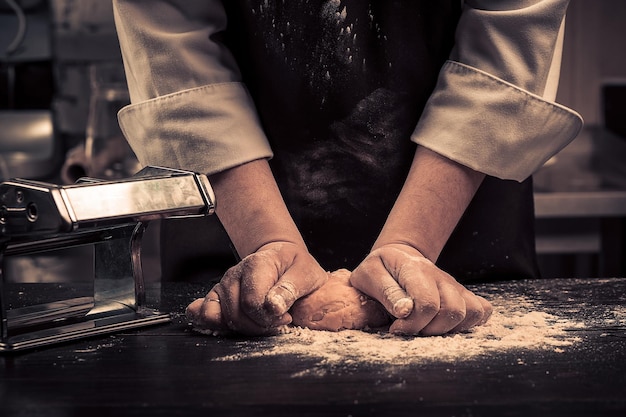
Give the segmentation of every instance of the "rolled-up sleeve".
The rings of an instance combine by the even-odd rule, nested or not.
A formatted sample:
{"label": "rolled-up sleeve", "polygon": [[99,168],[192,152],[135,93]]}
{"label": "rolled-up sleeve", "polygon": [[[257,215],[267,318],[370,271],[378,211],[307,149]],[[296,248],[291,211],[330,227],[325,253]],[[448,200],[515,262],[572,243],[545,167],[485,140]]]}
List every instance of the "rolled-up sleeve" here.
{"label": "rolled-up sleeve", "polygon": [[442,67],[437,85],[412,136],[413,141],[471,168],[499,178],[523,181],[574,138],[582,127],[582,118],[576,112],[554,102],[556,95],[564,30],[564,22],[568,1],[556,0],[501,0],[497,1],[476,0],[466,1],[457,29],[455,46],[448,62]]}
{"label": "rolled-up sleeve", "polygon": [[115,22],[123,58],[132,103],[120,111],[118,117],[123,132],[142,165],[157,165],[191,170],[208,174],[218,172],[252,160],[272,157],[272,152],[260,124],[254,104],[243,82],[234,59],[219,39],[226,26],[226,18],[221,1],[207,0],[199,2],[184,0],[113,0]]}

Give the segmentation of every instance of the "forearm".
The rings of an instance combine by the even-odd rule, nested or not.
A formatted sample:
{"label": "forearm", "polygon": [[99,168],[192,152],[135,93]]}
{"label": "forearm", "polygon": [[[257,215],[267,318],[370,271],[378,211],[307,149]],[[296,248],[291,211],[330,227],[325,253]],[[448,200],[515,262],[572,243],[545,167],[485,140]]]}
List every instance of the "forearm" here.
{"label": "forearm", "polygon": [[209,177],[216,196],[216,213],[234,245],[240,257],[244,257],[254,252],[265,244],[273,242],[289,242],[304,246],[303,240],[286,207],[266,159],[259,159],[213,175]]}
{"label": "forearm", "polygon": [[484,178],[484,174],[470,169],[423,147],[418,147],[409,173],[399,196],[396,201],[379,237],[375,243],[373,249],[392,243],[408,244],[416,249],[433,262],[437,259],[441,251]]}

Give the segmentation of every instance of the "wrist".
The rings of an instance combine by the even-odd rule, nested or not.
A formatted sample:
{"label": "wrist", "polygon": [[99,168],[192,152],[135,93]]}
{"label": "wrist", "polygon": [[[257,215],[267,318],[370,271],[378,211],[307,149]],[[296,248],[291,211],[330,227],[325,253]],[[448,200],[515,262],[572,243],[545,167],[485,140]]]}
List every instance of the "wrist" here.
{"label": "wrist", "polygon": [[403,251],[412,255],[425,258],[435,263],[438,253],[431,249],[424,249],[425,245],[420,246],[420,245],[407,239],[387,239],[379,237],[374,244],[372,248],[372,252],[384,248],[391,248]]}
{"label": "wrist", "polygon": [[287,242],[304,246],[304,242],[285,205],[272,173],[266,160],[256,160],[210,176],[210,180],[216,196],[216,214],[224,227],[240,257],[244,257],[264,246],[273,242]]}
{"label": "wrist", "polygon": [[376,248],[390,244],[400,244],[409,246],[418,251],[431,261],[435,262],[447,241],[484,178],[484,174],[472,170],[423,147],[418,147],[410,170],[404,185],[374,246]]}

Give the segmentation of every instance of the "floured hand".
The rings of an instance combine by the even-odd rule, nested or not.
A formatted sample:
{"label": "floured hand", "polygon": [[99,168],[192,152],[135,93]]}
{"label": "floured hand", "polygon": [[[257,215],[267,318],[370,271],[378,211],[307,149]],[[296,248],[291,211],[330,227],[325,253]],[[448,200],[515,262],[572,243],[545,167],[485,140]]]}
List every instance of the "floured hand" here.
{"label": "floured hand", "polygon": [[248,256],[226,272],[220,282],[202,299],[196,300],[187,307],[186,315],[196,329],[215,332],[232,331],[247,335],[264,335],[276,333],[281,326],[291,323],[292,317],[288,311],[296,300],[307,295],[324,284],[327,279],[327,274],[304,247],[286,242],[273,242],[262,247],[256,252]]}
{"label": "floured hand", "polygon": [[[312,293],[296,301],[290,310],[293,325],[318,330],[336,331],[352,329],[357,330],[387,326],[390,322],[390,317],[382,305],[355,288],[350,283],[350,271],[341,269],[328,274],[328,279],[324,285]],[[219,333],[229,329],[223,322],[219,296],[215,291],[211,291],[205,298],[195,300],[187,309],[187,317],[196,328],[201,331],[206,330],[210,333]]]}
{"label": "floured hand", "polygon": [[389,312],[396,318],[390,327],[390,332],[417,335],[440,335],[450,332],[464,331],[478,325],[484,324],[489,318],[492,312],[492,306],[487,300],[471,292],[415,249],[403,244],[389,244],[373,251],[353,272],[350,279],[352,285],[381,302]]}

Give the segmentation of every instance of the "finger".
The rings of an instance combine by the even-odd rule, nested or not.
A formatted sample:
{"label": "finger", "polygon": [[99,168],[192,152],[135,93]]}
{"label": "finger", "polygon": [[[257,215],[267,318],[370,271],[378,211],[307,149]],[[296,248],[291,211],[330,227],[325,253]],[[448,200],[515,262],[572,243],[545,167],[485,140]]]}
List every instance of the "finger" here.
{"label": "finger", "polygon": [[376,257],[370,257],[355,269],[350,277],[350,281],[354,287],[380,302],[390,314],[397,318],[405,318],[412,312],[414,305],[413,300],[401,286],[387,269],[380,258]]}
{"label": "finger", "polygon": [[464,297],[466,304],[466,314],[465,319],[456,326],[455,325],[454,331],[459,332],[466,331],[471,328],[477,325],[483,318],[484,312],[482,304],[478,298],[469,290],[466,290],[461,293]]}
{"label": "finger", "polygon": [[196,300],[189,305],[186,310],[186,315],[194,327],[205,330],[222,331],[228,329],[222,321],[221,307],[218,294],[212,289],[205,298],[201,298]]}
{"label": "finger", "polygon": [[255,321],[242,310],[240,296],[240,285],[239,276],[241,269],[233,266],[224,276],[221,282],[214,286],[214,290],[218,295],[221,302],[222,323],[229,329],[236,332],[248,335],[262,335],[274,333],[277,327],[283,324],[279,319],[275,323],[269,324],[265,324]]}
{"label": "finger", "polygon": [[314,262],[315,267],[311,269],[311,263],[308,262],[302,263],[295,262],[292,266],[283,273],[276,284],[269,291],[266,298],[266,308],[270,310],[274,315],[279,317],[285,315],[289,315],[288,311],[292,306],[296,300],[309,294],[323,286],[328,279],[328,273],[324,271]]}
{"label": "finger", "polygon": [[390,333],[408,334],[415,335],[420,333],[432,320],[437,314],[439,310],[439,304],[437,297],[433,297],[432,301],[426,302],[416,303],[411,314],[407,317],[402,319],[398,319],[393,322],[389,329]]}
{"label": "finger", "polygon": [[491,303],[487,300],[481,296],[477,296],[483,307],[483,311],[484,311],[482,320],[478,323],[478,325],[482,325],[486,323],[489,319],[493,313],[493,307]]}
{"label": "finger", "polygon": [[417,257],[411,257],[409,262],[404,261],[398,271],[398,281],[412,299],[414,304],[413,310],[410,315],[401,320],[396,320],[390,327],[390,331],[395,333],[414,334],[420,333],[436,316],[440,310],[441,306],[441,295],[435,279],[433,275],[438,276],[445,273],[434,266],[433,263],[425,258]]}
{"label": "finger", "polygon": [[186,309],[185,313],[187,320],[197,327],[201,327],[202,320],[201,317],[202,303],[203,305],[204,299],[202,298],[198,298],[188,305]]}
{"label": "finger", "polygon": [[492,313],[492,307],[490,303],[482,297],[477,296],[468,290],[465,290],[466,310],[466,316],[465,320],[457,325],[452,331],[459,332],[466,331],[473,327],[486,323]]}
{"label": "finger", "polygon": [[277,264],[276,258],[267,252],[257,252],[245,258],[239,263],[239,279],[241,291],[240,294],[240,305],[243,312],[254,322],[258,325],[264,327],[271,327],[283,322],[283,318],[284,312],[278,313],[267,308],[266,303],[266,298],[270,290],[276,283],[279,277],[282,272]]}
{"label": "finger", "polygon": [[270,289],[266,298],[266,305],[273,315],[278,316],[286,314],[289,309],[299,297],[299,293],[297,285],[287,276],[283,275],[276,285]]}
{"label": "finger", "polygon": [[[466,302],[456,286],[445,281],[438,282],[438,288],[440,299],[440,307],[438,312],[428,324],[421,330],[421,334],[428,336],[431,335],[441,335],[447,333],[456,327],[466,319]],[[478,303],[481,310],[480,303]]]}

